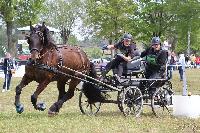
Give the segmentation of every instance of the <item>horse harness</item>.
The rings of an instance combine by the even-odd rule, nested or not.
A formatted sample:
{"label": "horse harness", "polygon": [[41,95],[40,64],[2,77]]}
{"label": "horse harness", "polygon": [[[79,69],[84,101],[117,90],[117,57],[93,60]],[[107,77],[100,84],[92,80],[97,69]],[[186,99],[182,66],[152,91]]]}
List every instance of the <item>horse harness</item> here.
{"label": "horse harness", "polygon": [[[79,47],[77,47],[74,49],[75,48],[71,48],[68,46],[58,46],[53,43],[51,44],[54,46],[50,46],[50,49],[47,49],[41,56],[41,49],[39,50],[38,48],[34,48],[30,49],[30,52],[34,50],[38,51],[39,55],[39,60],[48,54],[48,60],[53,60],[51,59],[50,59],[52,55],[49,54],[53,53],[53,52],[55,49],[58,54],[58,65],[57,63],[58,68],[65,68],[69,69],[71,68],[67,68],[66,66],[63,66],[64,62],[63,64],[63,59],[62,54],[60,49],[68,49],[70,51],[78,53],[80,57],[81,61],[83,65],[83,69],[85,69],[81,72],[85,73],[89,71],[87,69],[89,66],[90,68],[89,63],[85,63],[88,65],[85,65],[84,57],[83,56],[81,52]],[[42,31],[38,30],[34,31],[36,32],[32,32],[32,36],[34,34],[38,35],[39,38],[43,46],[44,46],[45,42],[45,40],[44,33]],[[44,63],[48,66],[49,66],[49,63],[48,62]],[[52,64],[52,63],[51,61],[50,68]],[[43,64],[42,64],[40,65],[45,65]]]}
{"label": "horse harness", "polygon": [[[39,55],[39,59],[40,59],[48,54],[48,58],[50,58],[50,53],[52,53],[55,49],[58,53],[59,58],[58,60],[58,64],[57,64],[59,68],[64,67],[64,68],[67,66],[63,66],[63,58],[60,50],[58,49],[64,49],[62,48],[66,49],[70,50],[69,51],[78,53],[80,56],[83,66],[84,71],[81,72],[85,73],[88,71],[85,69],[89,67],[89,65],[85,65],[84,59],[82,55],[79,47],[76,47],[76,49],[69,48],[68,46],[58,46],[54,45],[54,46],[49,49],[50,50],[44,51],[46,52],[41,55]],[[50,63],[46,62],[47,65]],[[47,59],[50,60],[52,59]]]}

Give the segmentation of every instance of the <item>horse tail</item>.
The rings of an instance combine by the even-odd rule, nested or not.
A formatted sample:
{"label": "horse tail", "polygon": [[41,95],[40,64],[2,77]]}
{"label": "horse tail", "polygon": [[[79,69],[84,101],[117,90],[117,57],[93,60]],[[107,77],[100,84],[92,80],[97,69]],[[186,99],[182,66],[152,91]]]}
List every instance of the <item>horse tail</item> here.
{"label": "horse tail", "polygon": [[[88,82],[84,82],[82,86],[82,90],[85,95],[91,103],[96,102],[100,102],[104,100],[105,100],[105,98],[103,94],[102,96],[101,89],[98,87],[100,86],[95,85],[95,83],[97,84],[96,82],[95,82],[90,78],[86,78]],[[90,67],[88,76],[92,77],[93,78],[97,78],[97,74],[94,63],[90,62]],[[89,83],[92,82],[94,83],[94,84]]]}

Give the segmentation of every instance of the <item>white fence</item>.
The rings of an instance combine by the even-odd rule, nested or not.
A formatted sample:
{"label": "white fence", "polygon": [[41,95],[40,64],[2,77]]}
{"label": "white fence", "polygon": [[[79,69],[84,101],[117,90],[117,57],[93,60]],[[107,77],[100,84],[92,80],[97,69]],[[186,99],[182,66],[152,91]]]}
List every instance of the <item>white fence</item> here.
{"label": "white fence", "polygon": [[[12,76],[15,77],[23,77],[23,76],[25,72],[25,65],[22,65],[18,67],[18,68]],[[3,70],[1,70],[0,73],[0,78],[4,78],[5,76]]]}

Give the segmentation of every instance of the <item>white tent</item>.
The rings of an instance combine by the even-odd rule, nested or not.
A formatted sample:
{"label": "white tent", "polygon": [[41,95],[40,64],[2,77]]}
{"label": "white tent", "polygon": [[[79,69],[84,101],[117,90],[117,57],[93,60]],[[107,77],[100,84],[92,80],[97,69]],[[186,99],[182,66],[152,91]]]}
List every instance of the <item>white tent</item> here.
{"label": "white tent", "polygon": [[[60,30],[52,27],[47,26],[47,27],[52,34],[52,36],[55,42],[57,43],[61,43],[62,41],[61,37],[60,36]],[[19,39],[20,41],[17,43],[20,44],[22,43],[20,42],[24,43],[20,40],[24,40],[25,36],[25,35],[29,34],[30,28],[30,26],[24,26],[26,27],[21,27],[16,29],[21,32]],[[34,28],[37,24],[35,24],[33,26]],[[38,25],[42,25],[40,24],[38,24]]]}
{"label": "white tent", "polygon": [[[26,27],[17,28],[17,30],[22,31],[29,31],[30,30],[30,26],[24,26]],[[60,32],[60,30],[52,27],[47,26],[48,29],[53,32],[58,33]],[[32,25],[35,27],[37,24]]]}

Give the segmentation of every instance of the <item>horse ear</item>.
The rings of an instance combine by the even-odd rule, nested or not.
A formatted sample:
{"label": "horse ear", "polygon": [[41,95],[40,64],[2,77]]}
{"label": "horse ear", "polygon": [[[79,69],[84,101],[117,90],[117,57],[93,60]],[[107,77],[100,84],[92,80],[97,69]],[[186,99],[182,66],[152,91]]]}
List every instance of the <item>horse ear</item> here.
{"label": "horse ear", "polygon": [[42,29],[41,27],[42,31],[43,32],[44,32],[46,28],[45,23],[44,21],[42,24]]}
{"label": "horse ear", "polygon": [[30,20],[30,31],[33,31],[34,30],[34,26],[33,28],[32,24]]}
{"label": "horse ear", "polygon": [[42,27],[45,27],[45,22],[43,22],[42,25]]}

